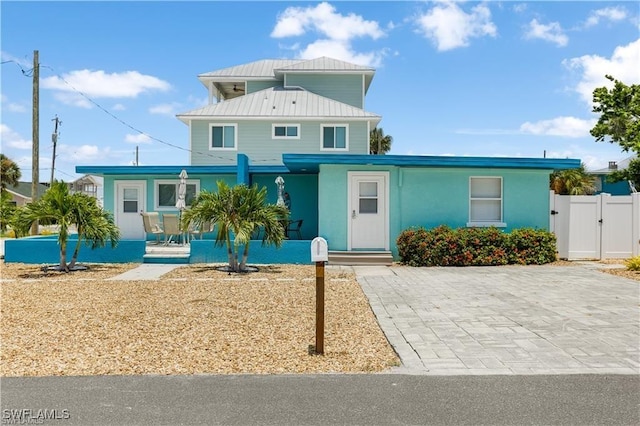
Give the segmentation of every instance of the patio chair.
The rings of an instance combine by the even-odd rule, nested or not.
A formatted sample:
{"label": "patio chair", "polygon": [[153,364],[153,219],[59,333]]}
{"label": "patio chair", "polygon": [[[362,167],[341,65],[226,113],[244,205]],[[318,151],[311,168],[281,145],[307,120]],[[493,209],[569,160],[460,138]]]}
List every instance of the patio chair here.
{"label": "patio chair", "polygon": [[205,233],[207,233],[212,231],[212,227],[210,222],[207,221],[202,223],[203,224],[199,227],[194,227],[191,223],[189,226],[188,230],[187,230],[191,240],[195,239],[198,235],[200,240],[202,240],[204,232]]}
{"label": "patio chair", "polygon": [[163,214],[164,240],[164,244],[165,246],[169,244],[174,236],[176,236],[176,240],[179,241],[181,237],[182,233],[180,228],[179,219],[177,214]]}
{"label": "patio chair", "polygon": [[299,219],[301,220],[297,220],[289,221],[286,228],[286,234],[288,238],[291,238],[292,233],[297,235],[297,239],[302,239],[301,236],[301,227],[303,223],[303,220]]}
{"label": "patio chair", "polygon": [[160,237],[165,233],[160,225],[159,214],[156,212],[144,212],[140,215],[142,215],[144,229],[146,234],[154,234],[156,237],[156,244],[160,244]]}

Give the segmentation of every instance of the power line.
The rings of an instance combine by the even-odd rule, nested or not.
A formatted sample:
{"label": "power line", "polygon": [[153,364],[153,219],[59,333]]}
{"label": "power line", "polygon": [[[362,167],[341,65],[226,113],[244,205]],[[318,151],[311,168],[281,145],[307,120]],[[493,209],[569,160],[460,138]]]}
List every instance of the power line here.
{"label": "power line", "polygon": [[53,68],[45,65],[41,65],[40,68],[47,68],[53,72],[53,74],[70,87],[74,91],[83,97],[105,113],[126,127],[157,142],[173,148],[200,155],[233,162],[233,160],[225,157],[217,156],[204,152],[196,151],[182,147],[155,137],[135,127],[117,116],[105,108],[100,104],[81,91],[74,87],[71,83],[55,72]]}

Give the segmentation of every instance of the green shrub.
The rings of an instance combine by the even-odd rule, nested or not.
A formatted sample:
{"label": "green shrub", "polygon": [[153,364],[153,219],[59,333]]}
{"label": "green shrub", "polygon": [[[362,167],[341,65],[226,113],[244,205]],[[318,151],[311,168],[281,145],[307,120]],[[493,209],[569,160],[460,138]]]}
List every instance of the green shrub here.
{"label": "green shrub", "polygon": [[402,263],[412,266],[487,266],[513,264],[542,264],[554,261],[556,257],[556,242],[555,235],[547,231],[526,228],[513,230],[509,235],[494,227],[482,228],[464,228],[452,229],[444,225],[429,230],[422,227],[415,227],[407,229],[400,234],[396,242]]}
{"label": "green shrub", "polygon": [[508,236],[508,242],[509,264],[543,264],[552,262],[556,260],[556,238],[554,234],[547,231],[528,228],[520,228],[512,231]]}
{"label": "green shrub", "polygon": [[627,269],[627,270],[632,271],[640,271],[640,256],[636,256],[629,259],[628,259],[624,262]]}

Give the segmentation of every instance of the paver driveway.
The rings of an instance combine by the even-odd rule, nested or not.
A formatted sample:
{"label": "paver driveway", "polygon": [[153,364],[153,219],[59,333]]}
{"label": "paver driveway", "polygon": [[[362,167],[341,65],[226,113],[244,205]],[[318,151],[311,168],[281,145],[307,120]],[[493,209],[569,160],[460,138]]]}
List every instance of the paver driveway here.
{"label": "paver driveway", "polygon": [[369,270],[354,268],[383,330],[401,358],[403,366],[396,371],[405,373],[445,375],[462,374],[564,374],[605,373],[636,374],[640,373],[640,283],[579,266],[517,266],[449,268],[394,267]]}

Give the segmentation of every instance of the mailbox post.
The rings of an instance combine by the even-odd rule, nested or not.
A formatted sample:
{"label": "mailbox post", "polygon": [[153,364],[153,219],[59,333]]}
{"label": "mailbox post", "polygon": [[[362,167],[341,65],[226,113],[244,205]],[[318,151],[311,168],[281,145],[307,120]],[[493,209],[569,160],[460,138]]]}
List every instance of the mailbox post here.
{"label": "mailbox post", "polygon": [[315,352],[318,354],[324,354],[324,304],[324,276],[325,264],[328,260],[328,248],[327,241],[321,237],[315,237],[311,243],[311,261],[316,263],[316,339]]}

